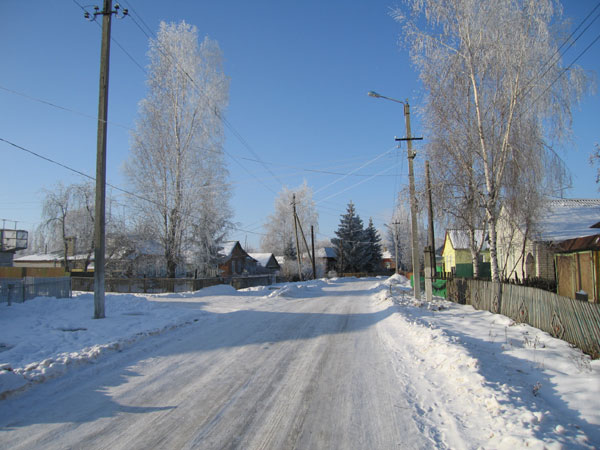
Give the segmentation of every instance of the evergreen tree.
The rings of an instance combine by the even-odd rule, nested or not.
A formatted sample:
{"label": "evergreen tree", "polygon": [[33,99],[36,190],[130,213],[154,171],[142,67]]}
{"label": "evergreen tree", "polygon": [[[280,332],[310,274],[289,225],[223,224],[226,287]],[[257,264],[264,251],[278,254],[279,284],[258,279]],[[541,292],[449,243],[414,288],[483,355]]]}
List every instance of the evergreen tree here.
{"label": "evergreen tree", "polygon": [[373,224],[372,218],[370,218],[368,226],[364,232],[364,239],[366,246],[367,253],[364,262],[364,270],[368,272],[375,272],[379,270],[381,266],[382,253],[381,244],[381,238],[378,233]]}
{"label": "evergreen tree", "polygon": [[331,240],[337,251],[338,259],[338,267],[341,272],[358,272],[363,270],[366,254],[367,247],[364,243],[364,235],[363,222],[355,211],[354,205],[351,201],[348,205],[346,214],[342,215],[338,229],[334,232],[338,237]]}

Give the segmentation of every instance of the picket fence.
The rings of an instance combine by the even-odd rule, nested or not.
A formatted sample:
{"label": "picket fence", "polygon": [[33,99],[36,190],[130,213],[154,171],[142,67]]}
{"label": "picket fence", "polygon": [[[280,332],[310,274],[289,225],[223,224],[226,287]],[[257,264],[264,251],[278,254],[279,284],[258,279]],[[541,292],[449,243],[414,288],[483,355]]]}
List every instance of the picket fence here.
{"label": "picket fence", "polygon": [[485,310],[504,315],[519,323],[525,323],[544,331],[577,347],[595,359],[600,358],[600,304],[579,300],[575,300],[542,290],[529,287],[471,279],[461,279],[456,278],[447,281],[448,300],[463,304],[468,304],[479,310]]}

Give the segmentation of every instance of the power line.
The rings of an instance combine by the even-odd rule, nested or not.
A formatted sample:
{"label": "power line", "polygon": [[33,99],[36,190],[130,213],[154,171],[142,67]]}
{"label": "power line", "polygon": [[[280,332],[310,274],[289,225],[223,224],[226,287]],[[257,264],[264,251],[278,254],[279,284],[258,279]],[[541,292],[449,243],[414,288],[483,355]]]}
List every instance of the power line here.
{"label": "power line", "polygon": [[546,89],[530,104],[533,105],[543,96],[575,63],[600,39],[600,33],[566,68],[562,70],[559,74],[550,85],[546,87]]}
{"label": "power line", "polygon": [[[135,59],[115,38],[111,36],[111,41],[115,43],[125,54],[145,75],[146,71]],[[75,4],[85,12],[89,12],[76,0],[72,0]],[[94,21],[101,30],[102,26],[99,23],[94,20]]]}
{"label": "power line", "polygon": [[[152,37],[158,45],[157,48],[164,56],[170,59],[178,70],[188,78],[199,94],[203,96],[209,104],[212,103],[212,99],[208,96],[189,73],[181,66],[177,58],[156,39],[156,37],[152,31],[150,35],[144,30],[136,20],[133,20],[134,23],[142,33],[150,39]],[[221,120],[230,131],[238,140],[263,166],[282,187],[284,184],[275,173],[271,171],[249,144],[239,131],[235,128],[231,122],[220,113],[215,105],[211,110],[216,117]],[[141,16],[131,8],[131,9],[141,21]],[[275,192],[271,189],[268,189],[272,192]],[[146,25],[148,29],[150,28]]]}
{"label": "power line", "polygon": [[[31,96],[27,94],[10,89],[0,85],[0,89],[5,91],[28,99],[34,101],[65,111],[82,116],[88,118],[92,119],[97,122],[105,122],[102,118],[99,119],[98,117],[62,106],[56,104],[36,97]],[[114,122],[110,121],[106,121],[107,124],[113,125],[128,130],[133,131],[133,129],[128,126],[124,125]]]}
{"label": "power line", "polygon": [[[96,180],[95,178],[81,171],[47,157],[0,137],[0,141],[4,142],[20,150],[28,153],[38,158],[39,158],[82,176],[92,181]],[[163,205],[156,201],[134,193],[110,183],[106,183],[106,185],[122,193],[160,207]],[[260,235],[264,235],[263,233],[259,233],[247,230],[230,225],[228,228],[236,230]],[[122,206],[135,209],[135,206],[125,204],[115,201],[116,204]],[[186,217],[197,218],[195,216],[187,214]]]}
{"label": "power line", "polygon": [[382,157],[388,154],[396,148],[395,146],[383,153],[368,161],[356,169],[336,180],[328,184],[313,193],[316,194],[337,183],[341,181],[361,169],[371,164]]}

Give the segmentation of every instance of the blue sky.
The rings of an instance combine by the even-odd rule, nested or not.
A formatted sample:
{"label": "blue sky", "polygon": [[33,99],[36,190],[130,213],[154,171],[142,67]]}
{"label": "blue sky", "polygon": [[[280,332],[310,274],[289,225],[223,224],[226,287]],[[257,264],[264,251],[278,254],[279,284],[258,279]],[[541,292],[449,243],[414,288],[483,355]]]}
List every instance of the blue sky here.
{"label": "blue sky", "polygon": [[[206,35],[218,41],[225,57],[225,71],[232,81],[227,117],[234,130],[227,130],[226,148],[233,194],[231,203],[238,229],[229,236],[257,247],[265,220],[273,212],[274,197],[284,184],[293,188],[306,180],[314,190],[320,216],[320,239],[331,238],[350,199],[365,223],[371,216],[379,229],[389,220],[397,192],[407,184],[406,150],[395,150],[394,136],[405,136],[401,105],[368,97],[368,90],[410,101],[413,136],[423,136],[418,113],[423,93],[406,51],[398,46],[400,28],[389,15],[394,0],[352,1],[183,1],[125,0],[122,5],[127,6],[155,32],[160,21],[186,21],[198,27],[201,38]],[[97,103],[101,27],[84,19],[79,0],[32,1],[0,0],[0,138],[91,175],[95,173]],[[110,183],[128,189],[121,167],[128,155],[129,129],[134,127],[138,102],[144,97],[148,39],[132,19],[113,20],[111,49],[107,175]],[[82,177],[0,141],[1,174],[0,181],[0,219],[9,219],[5,227],[31,229],[40,223],[42,192],[60,181],[66,184],[82,181]],[[600,104],[597,96],[588,96],[573,116],[574,141],[563,146],[560,153],[573,174],[573,187],[565,196],[598,198],[594,168],[587,163],[595,142],[599,142]],[[576,26],[599,2],[584,0],[565,3],[565,14]],[[564,62],[569,63],[599,35],[599,19],[565,55]],[[584,70],[600,71],[600,42],[596,42],[577,62]],[[416,177],[423,178],[423,160],[416,157]],[[379,156],[377,160],[347,177],[342,177]],[[264,163],[253,162],[257,154]],[[51,107],[40,99],[65,109]]]}

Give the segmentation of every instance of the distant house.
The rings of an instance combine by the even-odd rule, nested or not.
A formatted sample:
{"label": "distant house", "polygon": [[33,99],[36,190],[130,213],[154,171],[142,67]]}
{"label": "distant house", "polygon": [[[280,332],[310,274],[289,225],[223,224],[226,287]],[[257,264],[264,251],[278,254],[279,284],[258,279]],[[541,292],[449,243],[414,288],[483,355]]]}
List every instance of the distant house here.
{"label": "distant house", "polygon": [[[469,235],[466,230],[450,229],[446,231],[442,253],[443,263],[443,269],[446,274],[452,274],[458,277],[464,277],[468,278],[473,276],[473,263],[469,241]],[[480,276],[485,276],[489,271],[489,249],[484,230],[475,230],[475,245],[481,248],[479,256],[479,272]]]}
{"label": "distant house", "polygon": [[[497,244],[499,265],[505,276],[511,279],[518,278],[522,279],[534,277],[552,281],[557,281],[555,261],[555,256],[557,252],[569,252],[569,245],[561,246],[563,242],[600,234],[600,229],[594,228],[600,221],[600,199],[562,199],[548,201],[544,206],[534,229],[525,240],[525,228],[520,224],[515,224],[502,209],[497,227],[498,233]],[[556,260],[564,261],[563,257]],[[579,242],[575,248],[579,248]]]}
{"label": "distant house", "polygon": [[[33,254],[16,257],[13,260],[13,267],[32,268],[64,268],[64,255],[61,253],[49,253],[45,254]],[[67,257],[71,272],[82,272],[86,270],[93,272],[93,262],[90,263],[88,255],[73,255]]]}
{"label": "distant house", "polygon": [[257,273],[269,273],[273,274],[278,272],[281,268],[281,267],[274,255],[271,253],[249,253],[248,255],[256,261],[257,261]]}
{"label": "distant house", "polygon": [[337,262],[337,253],[335,248],[331,247],[322,247],[316,250],[316,259],[320,261],[323,265],[325,269],[325,273],[336,270]]}
{"label": "distant house", "polygon": [[382,253],[381,264],[381,268],[387,270],[394,270],[395,272],[396,266],[395,258],[394,256],[390,251],[386,250],[385,249]]}
{"label": "distant house", "polygon": [[257,261],[250,256],[240,245],[239,241],[230,241],[221,243],[222,248],[219,252],[219,268],[221,275],[225,277],[240,276],[246,274],[255,274],[257,267]]}

